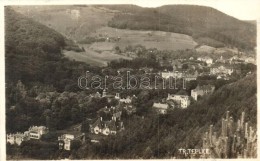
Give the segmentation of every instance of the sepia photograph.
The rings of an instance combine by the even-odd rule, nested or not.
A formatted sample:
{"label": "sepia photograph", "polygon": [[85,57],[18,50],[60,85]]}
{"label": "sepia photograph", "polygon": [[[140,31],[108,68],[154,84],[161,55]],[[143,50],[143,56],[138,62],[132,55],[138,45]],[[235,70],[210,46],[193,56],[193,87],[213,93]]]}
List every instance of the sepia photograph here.
{"label": "sepia photograph", "polygon": [[108,1],[95,2],[91,1],[67,1],[63,3],[59,1],[21,1],[1,3],[3,10],[3,38],[2,62],[3,70],[2,111],[2,127],[3,135],[0,154],[1,160],[80,160],[173,159],[257,159],[258,146],[257,99],[257,25],[260,19],[260,0],[224,0],[150,1],[146,0]]}

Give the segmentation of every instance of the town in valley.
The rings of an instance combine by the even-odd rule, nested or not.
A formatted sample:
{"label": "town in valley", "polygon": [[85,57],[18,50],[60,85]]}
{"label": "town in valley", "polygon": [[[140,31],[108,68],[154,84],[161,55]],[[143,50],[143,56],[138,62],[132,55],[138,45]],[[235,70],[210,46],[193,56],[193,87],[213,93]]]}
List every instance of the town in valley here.
{"label": "town in valley", "polygon": [[[165,159],[179,158],[183,159],[196,158],[206,159],[211,158],[257,158],[256,91],[256,26],[254,22],[246,22],[229,16],[219,11],[209,7],[182,5],[164,6],[157,8],[146,8],[130,5],[75,5],[71,6],[5,6],[5,18],[6,34],[5,38],[6,76],[6,154],[8,160],[31,159]],[[208,13],[205,19],[202,15],[209,11],[214,12],[215,17]],[[190,16],[191,21],[185,17],[186,13]]]}

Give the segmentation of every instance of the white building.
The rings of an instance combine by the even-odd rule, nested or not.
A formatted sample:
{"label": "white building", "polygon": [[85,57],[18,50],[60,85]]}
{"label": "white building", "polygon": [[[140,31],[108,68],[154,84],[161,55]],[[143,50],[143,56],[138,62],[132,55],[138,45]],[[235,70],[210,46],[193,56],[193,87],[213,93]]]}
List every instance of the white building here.
{"label": "white building", "polygon": [[209,57],[198,57],[197,60],[205,62],[207,65],[212,65],[213,63],[213,59]]}
{"label": "white building", "polygon": [[6,138],[7,143],[21,145],[22,142],[27,140],[34,139],[40,139],[42,135],[48,133],[48,128],[47,128],[44,126],[33,126],[29,128],[28,131],[23,132],[25,133],[8,134],[7,135],[7,140]]}
{"label": "white building", "polygon": [[187,95],[174,95],[168,94],[167,100],[172,100],[176,102],[176,103],[180,105],[180,107],[185,108],[187,108],[190,104],[189,96]]}
{"label": "white building", "polygon": [[48,133],[48,128],[44,126],[34,126],[30,127],[28,131],[24,132],[29,134],[29,138],[32,139],[40,139],[42,135]]}
{"label": "white building", "polygon": [[17,133],[15,134],[8,134],[6,139],[7,143],[9,143],[13,145],[13,144],[17,144],[19,147],[23,141],[29,140],[28,136],[24,135],[26,134],[21,133]]}
{"label": "white building", "polygon": [[191,96],[193,99],[197,101],[198,97],[198,96],[202,96],[208,94],[210,94],[214,91],[215,87],[211,85],[205,85],[203,86],[197,86],[195,89],[191,90]]}
{"label": "white building", "polygon": [[65,134],[61,135],[59,138],[58,136],[59,145],[59,149],[60,149],[69,150],[67,151],[71,150],[71,141],[75,139],[74,135],[68,134]]}
{"label": "white building", "polygon": [[169,71],[167,72],[161,72],[161,77],[167,79],[171,78],[169,77],[176,78],[183,78],[184,74],[183,72],[177,71]]}
{"label": "white building", "polygon": [[158,103],[154,103],[153,105],[153,109],[154,107],[158,112],[158,113],[162,114],[166,114],[167,113],[168,105],[169,104]]}
{"label": "white building", "polygon": [[233,72],[233,68],[229,67],[226,67],[222,65],[218,65],[220,66],[215,66],[211,68],[210,69],[210,74],[215,75],[222,74],[231,75]]}

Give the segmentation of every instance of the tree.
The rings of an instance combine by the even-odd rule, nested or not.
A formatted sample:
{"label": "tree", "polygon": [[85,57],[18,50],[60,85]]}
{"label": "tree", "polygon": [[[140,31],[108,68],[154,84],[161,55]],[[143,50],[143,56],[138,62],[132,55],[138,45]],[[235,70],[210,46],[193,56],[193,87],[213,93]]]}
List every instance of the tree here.
{"label": "tree", "polygon": [[87,120],[83,120],[85,121],[82,121],[81,126],[81,132],[84,133],[89,133],[90,131],[90,125],[88,121]]}
{"label": "tree", "polygon": [[72,140],[71,143],[71,150],[78,150],[82,144],[80,140]]}

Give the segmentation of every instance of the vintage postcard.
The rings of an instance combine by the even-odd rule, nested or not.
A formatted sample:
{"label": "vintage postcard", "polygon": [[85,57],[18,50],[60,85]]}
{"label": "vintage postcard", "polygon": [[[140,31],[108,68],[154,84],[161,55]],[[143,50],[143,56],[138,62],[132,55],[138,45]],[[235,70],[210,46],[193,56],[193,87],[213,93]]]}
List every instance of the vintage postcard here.
{"label": "vintage postcard", "polygon": [[260,0],[225,0],[147,1],[101,1],[97,2],[89,1],[21,1],[5,1],[1,2],[3,36],[2,51],[3,86],[1,92],[3,97],[2,104],[2,131],[1,160],[68,160],[161,159],[258,159],[258,142],[257,103],[257,35],[260,16]]}

